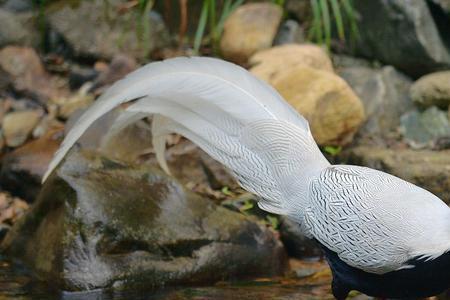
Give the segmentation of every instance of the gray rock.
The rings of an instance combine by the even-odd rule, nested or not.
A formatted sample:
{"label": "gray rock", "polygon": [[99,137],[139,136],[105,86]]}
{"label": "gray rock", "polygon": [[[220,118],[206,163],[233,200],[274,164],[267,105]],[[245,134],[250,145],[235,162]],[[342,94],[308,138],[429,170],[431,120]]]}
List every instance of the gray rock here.
{"label": "gray rock", "polygon": [[2,251],[20,259],[33,269],[38,277],[52,282],[65,290],[81,290],[101,288],[149,288],[175,284],[202,284],[229,278],[280,274],[285,264],[284,248],[271,231],[249,218],[216,205],[212,201],[185,191],[176,181],[150,168],[143,166],[126,166],[98,156],[91,152],[73,152],[44,186],[37,201],[29,213],[12,228],[1,245]]}
{"label": "gray rock", "polygon": [[306,237],[302,232],[299,225],[293,221],[283,216],[280,221],[280,229],[279,227],[281,241],[282,241],[289,255],[290,256],[300,258],[308,258],[319,257],[323,254],[318,243]]}
{"label": "gray rock", "polygon": [[422,112],[415,109],[405,114],[401,118],[401,131],[406,141],[411,147],[416,148],[433,147],[442,139],[450,138],[450,123],[446,112],[438,109],[439,108],[433,106]]}
{"label": "gray rock", "polygon": [[300,26],[298,22],[294,20],[287,20],[281,24],[276,35],[273,43],[275,46],[277,45],[297,43],[305,43],[305,36],[304,29]]}
{"label": "gray rock", "polygon": [[441,108],[446,109],[450,106],[450,71],[443,71],[429,74],[422,77],[413,84],[410,91],[412,100],[418,104],[423,107],[438,106]]}
{"label": "gray rock", "polygon": [[31,12],[15,13],[8,11],[4,9],[0,9],[0,48],[9,45],[18,45],[23,46],[38,47],[40,42],[41,35],[38,30],[37,22],[35,14]]}
{"label": "gray rock", "polygon": [[152,11],[146,16],[141,16],[136,9],[131,9],[119,14],[117,7],[123,1],[117,0],[104,1],[100,0],[80,1],[77,5],[73,5],[69,2],[59,2],[49,7],[46,13],[51,28],[62,35],[64,39],[73,49],[76,55],[110,59],[116,55],[122,53],[144,61],[153,50],[169,45],[169,35],[161,17],[157,13]]}
{"label": "gray rock", "polygon": [[450,170],[450,150],[439,151],[425,150],[399,149],[391,149],[368,146],[360,146],[345,150],[340,156],[341,162],[356,165],[361,165],[384,171],[411,182],[433,193],[450,205],[450,179],[448,175]]}
{"label": "gray rock", "polygon": [[413,108],[413,104],[409,96],[409,91],[411,84],[411,80],[391,66],[388,66],[378,69],[365,66],[359,66],[355,67],[346,67],[338,69],[338,74],[344,78],[363,102],[367,117],[367,121],[359,131],[356,138],[358,142],[367,142],[368,140],[383,144],[389,139],[396,137],[400,121],[401,115]]}
{"label": "gray rock", "polygon": [[3,9],[13,12],[27,12],[32,10],[34,6],[33,0],[8,0],[0,7]]}
{"label": "gray rock", "polygon": [[450,56],[449,47],[440,35],[426,2],[422,0],[396,1],[375,0],[359,0],[354,2],[355,8],[359,16],[358,26],[360,34],[360,39],[356,46],[356,50],[359,54],[394,66],[412,76],[417,77],[437,70],[448,69],[450,65]]}

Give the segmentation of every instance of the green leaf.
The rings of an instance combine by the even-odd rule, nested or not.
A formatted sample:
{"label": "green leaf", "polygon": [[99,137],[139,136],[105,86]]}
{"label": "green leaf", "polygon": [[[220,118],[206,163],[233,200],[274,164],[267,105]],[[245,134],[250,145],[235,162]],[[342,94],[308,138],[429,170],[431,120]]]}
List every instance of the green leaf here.
{"label": "green leaf", "polygon": [[338,0],[329,0],[330,2],[333,13],[335,20],[338,36],[341,40],[345,40],[345,35],[344,24],[340,7]]}
{"label": "green leaf", "polygon": [[334,147],[336,146],[325,146],[324,149],[325,152],[333,156],[335,156],[341,153],[342,149],[342,147],[340,146]]}
{"label": "green leaf", "polygon": [[243,205],[238,209],[243,212],[251,209],[255,206],[254,205],[250,200],[246,200]]}
{"label": "green leaf", "polygon": [[313,23],[311,28],[311,32],[313,32],[315,41],[320,44],[323,44],[322,24],[321,19],[321,11],[320,6],[318,2],[318,0],[311,0],[311,5],[313,13]]}
{"label": "green leaf", "polygon": [[222,13],[217,24],[216,29],[216,34],[219,38],[220,37],[223,31],[224,24],[229,15],[236,9],[241,5],[243,4],[244,0],[240,0],[236,1],[232,4],[232,0],[226,0],[223,7]]}
{"label": "green leaf", "polygon": [[273,229],[277,229],[279,225],[279,221],[277,217],[268,215],[267,214],[266,218],[269,224]]}
{"label": "green leaf", "polygon": [[350,0],[342,0],[342,4],[345,12],[349,21],[350,25],[351,35],[353,39],[355,39],[359,38],[359,32],[358,27],[356,21],[356,16],[354,11],[353,6]]}
{"label": "green leaf", "polygon": [[204,0],[203,3],[200,17],[198,26],[195,34],[194,43],[194,49],[193,49],[195,54],[198,54],[204,34],[205,29],[208,17],[209,4],[209,0]]}
{"label": "green leaf", "polygon": [[330,49],[331,43],[331,21],[329,9],[327,0],[320,0],[320,7],[322,14],[322,19],[324,31],[325,44],[326,44],[328,49]]}
{"label": "green leaf", "polygon": [[231,191],[230,191],[228,186],[224,186],[221,190],[221,191],[224,195],[231,196],[233,195]]}

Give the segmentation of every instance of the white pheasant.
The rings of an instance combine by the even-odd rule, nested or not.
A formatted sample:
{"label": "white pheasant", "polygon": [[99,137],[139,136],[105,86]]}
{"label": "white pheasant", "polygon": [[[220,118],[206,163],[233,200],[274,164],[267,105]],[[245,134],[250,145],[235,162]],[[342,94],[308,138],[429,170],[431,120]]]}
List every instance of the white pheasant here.
{"label": "white pheasant", "polygon": [[288,105],[276,91],[238,66],[220,60],[208,58],[176,58],[143,66],[114,85],[87,110],[67,135],[49,167],[44,181],[76,142],[95,120],[124,102],[136,100],[114,123],[106,138],[111,137],[126,125],[153,114],[153,142],[160,165],[168,173],[168,168],[164,159],[165,140],[168,133],[178,133],[191,140],[215,159],[230,169],[244,188],[260,197],[259,206],[266,211],[286,215],[296,221],[308,236],[315,239],[322,245],[333,272],[333,293],[337,299],[345,299],[349,291],[354,289],[377,297],[422,297],[436,294],[450,287],[450,208],[434,195],[416,186],[391,175],[368,168],[343,165],[330,165],[320,152],[311,134],[307,121]]}

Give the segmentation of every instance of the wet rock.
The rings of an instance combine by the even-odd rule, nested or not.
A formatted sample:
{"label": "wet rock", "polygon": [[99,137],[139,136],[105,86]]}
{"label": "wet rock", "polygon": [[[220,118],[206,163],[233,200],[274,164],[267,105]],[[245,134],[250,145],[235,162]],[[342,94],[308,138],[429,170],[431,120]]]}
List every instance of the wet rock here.
{"label": "wet rock", "polygon": [[269,48],[272,44],[282,17],[282,10],[280,6],[269,3],[249,3],[241,6],[234,11],[225,21],[223,33],[220,46],[222,54],[226,59],[238,63],[246,63],[250,56],[259,50]]}
{"label": "wet rock", "polygon": [[358,28],[361,35],[356,47],[357,53],[369,58],[376,59],[386,64],[392,65],[409,75],[416,77],[435,71],[450,68],[450,47],[444,39],[446,34],[441,36],[428,7],[426,1],[395,1],[373,0],[363,0],[354,2],[355,9],[359,15]]}
{"label": "wet rock", "polygon": [[35,199],[41,187],[41,180],[54,153],[59,147],[62,137],[62,127],[50,129],[43,137],[30,142],[4,155],[0,171],[0,185],[2,189],[10,191],[11,193],[31,202]]}
{"label": "wet rock", "polygon": [[286,45],[278,46],[265,50],[260,51],[249,58],[250,72],[259,78],[272,84],[274,80],[278,77],[280,73],[285,73],[289,70],[298,66],[307,66],[315,69],[333,72],[332,62],[324,50],[318,46],[305,44],[305,45],[290,44]]}
{"label": "wet rock", "polygon": [[43,112],[39,110],[29,110],[27,111],[21,111],[13,112],[6,114],[2,121],[2,126],[3,134],[5,138],[6,145],[10,147],[16,147],[22,145],[27,139],[31,134],[36,125],[37,125],[43,114]]}
{"label": "wet rock", "polygon": [[312,133],[317,143],[321,145],[343,145],[349,143],[358,129],[365,120],[364,108],[360,100],[344,80],[331,72],[319,70],[304,66],[300,65],[282,72],[272,80],[272,84],[279,93],[296,109],[309,121]]}
{"label": "wet rock", "polygon": [[46,72],[42,63],[34,49],[12,46],[4,47],[0,52],[0,68],[4,70],[12,80],[14,89],[19,93],[37,100],[41,103],[45,103],[49,99],[64,94],[63,90],[59,88],[60,84],[56,78],[51,76]]}
{"label": "wet rock", "polygon": [[[36,15],[32,12],[14,13],[7,10],[3,8],[4,9],[0,9],[0,48],[10,45],[17,45],[33,47],[38,47],[40,40],[40,35],[37,29]],[[17,1],[11,1],[14,2],[19,2]]]}
{"label": "wet rock", "polygon": [[169,35],[161,17],[157,13],[152,11],[147,15],[140,15],[139,9],[118,9],[123,3],[119,0],[111,0],[106,2],[102,0],[80,1],[77,5],[73,5],[69,2],[60,2],[50,6],[46,13],[51,28],[62,35],[63,39],[69,44],[76,56],[112,59],[116,54],[124,53],[139,60],[144,60],[155,49],[167,46],[169,42]]}
{"label": "wet rock", "polygon": [[387,66],[380,68],[374,68],[367,66],[355,66],[351,67],[338,68],[338,73],[352,88],[362,101],[367,118],[366,122],[358,132],[357,137],[357,142],[375,142],[378,144],[386,144],[389,139],[398,139],[398,128],[400,125],[400,117],[406,112],[411,110],[414,106],[409,96],[409,91],[412,81],[406,76],[399,72],[391,66]]}
{"label": "wet rock", "polygon": [[82,290],[100,288],[149,288],[174,284],[199,284],[230,278],[279,274],[284,264],[284,251],[272,232],[248,218],[215,205],[211,201],[187,192],[174,180],[146,166],[125,166],[87,152],[74,152],[44,186],[39,198],[31,211],[12,228],[0,246],[4,252],[22,259],[41,278],[48,280],[66,290]]}
{"label": "wet rock", "polygon": [[431,107],[426,110],[427,111],[421,112],[415,109],[405,114],[401,117],[401,131],[405,139],[410,146],[414,148],[434,147],[441,139],[450,138],[450,122],[447,113],[435,107]]}
{"label": "wet rock", "polygon": [[282,23],[274,40],[274,45],[279,45],[297,43],[304,43],[306,39],[305,36],[304,30],[297,21],[293,20],[287,20]]}
{"label": "wet rock", "polygon": [[450,178],[448,175],[450,171],[450,150],[439,151],[423,150],[401,149],[393,149],[381,148],[370,146],[360,146],[343,151],[341,155],[342,162],[350,164],[367,166],[376,169],[390,173],[415,184],[433,193],[450,205]]}
{"label": "wet rock", "polygon": [[450,106],[450,71],[443,71],[426,75],[422,77],[413,84],[410,91],[412,100],[422,107],[438,106],[439,107],[445,109]]}
{"label": "wet rock", "polygon": [[280,237],[290,257],[305,258],[310,258],[319,257],[323,255],[319,244],[312,240],[306,237],[302,232],[299,225],[295,222],[284,216],[281,219],[279,231],[280,233]]}

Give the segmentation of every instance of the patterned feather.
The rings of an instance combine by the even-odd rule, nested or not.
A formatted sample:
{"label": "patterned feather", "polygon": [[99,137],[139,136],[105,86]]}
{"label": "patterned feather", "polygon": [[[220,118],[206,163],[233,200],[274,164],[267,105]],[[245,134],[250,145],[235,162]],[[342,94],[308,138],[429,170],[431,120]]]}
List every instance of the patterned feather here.
{"label": "patterned feather", "polygon": [[157,160],[166,172],[170,172],[164,157],[166,136],[171,133],[178,133],[193,141],[211,156],[231,170],[244,188],[260,197],[259,207],[270,212],[287,215],[298,223],[307,235],[314,238],[334,252],[346,263],[365,271],[380,274],[409,267],[408,260],[415,257],[432,259],[450,250],[450,210],[440,199],[428,192],[389,174],[355,166],[331,166],[319,150],[311,134],[307,121],[289,106],[276,91],[238,66],[211,58],[178,58],[150,64],[134,72],[110,88],[79,120],[67,135],[49,167],[44,179],[53,171],[70,149],[95,120],[124,102],[137,100],[118,117],[105,137],[105,142],[126,126],[146,116],[153,116],[152,133]]}

